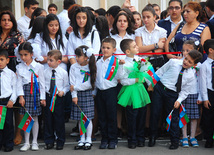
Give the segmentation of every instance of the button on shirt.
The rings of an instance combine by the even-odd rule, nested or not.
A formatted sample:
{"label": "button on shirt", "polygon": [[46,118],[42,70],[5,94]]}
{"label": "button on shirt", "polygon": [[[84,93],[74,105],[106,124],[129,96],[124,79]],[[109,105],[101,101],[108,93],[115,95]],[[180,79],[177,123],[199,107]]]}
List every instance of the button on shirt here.
{"label": "button on shirt", "polygon": [[76,63],[72,65],[70,69],[69,77],[70,81],[70,85],[73,85],[74,87],[74,91],[70,94],[72,94],[72,98],[78,97],[77,96],[77,91],[83,91],[88,90],[92,88],[90,81],[90,75],[87,81],[83,82],[83,80],[85,76],[85,74],[81,74],[80,70],[87,71],[85,72],[90,72],[89,67],[88,65],[84,66],[82,66],[77,63]]}
{"label": "button on shirt", "polygon": [[214,89],[212,87],[212,63],[214,60],[210,58],[206,58],[208,59],[201,65],[200,72],[199,80],[200,86],[200,93],[203,101],[209,100],[208,99],[208,94],[207,89],[212,90],[210,91],[214,91]]}
{"label": "button on shirt", "polygon": [[70,20],[68,16],[68,11],[64,9],[61,13],[56,16],[59,18],[59,21],[62,32],[62,34],[65,35],[66,33],[67,28],[70,26]]}
{"label": "button on shirt", "polygon": [[29,27],[30,21],[31,19],[25,15],[21,17],[17,22],[17,27],[18,31],[22,33],[24,36],[25,29],[26,31]]}
{"label": "button on shirt", "polygon": [[[56,68],[55,69],[55,82],[56,86],[59,91],[63,91],[64,92],[64,96],[69,90],[69,86],[68,75],[67,71],[66,71],[59,66]],[[49,67],[46,69],[45,70],[45,89],[46,93],[50,94],[49,93],[50,88],[50,84],[52,73],[52,71],[53,69]]]}
{"label": "button on shirt", "polygon": [[17,84],[16,86],[17,78],[17,77],[15,73],[6,66],[3,70],[1,74],[1,94],[0,99],[9,97],[10,96],[11,96],[9,100],[10,100],[14,103],[15,103],[17,98],[16,92]]}
{"label": "button on shirt", "polygon": [[119,74],[120,70],[120,66],[118,69],[117,73],[114,78],[110,81],[106,79],[105,78],[105,77],[107,70],[111,57],[107,58],[104,62],[103,57],[102,58],[98,60],[96,64],[97,66],[97,74],[96,83],[96,87],[101,90],[105,90],[110,88],[115,87],[117,86],[120,73]]}
{"label": "button on shirt", "polygon": [[[182,68],[183,60],[171,59],[166,63],[166,64],[156,71],[156,73],[159,77],[161,82],[162,82],[164,86],[171,90],[172,90],[176,92],[176,88],[175,84],[177,83],[179,73]],[[177,101],[181,103],[182,101],[186,99],[186,98],[189,94],[192,86],[194,83],[194,72],[192,68],[188,68],[190,69],[185,69],[183,73],[182,81],[181,90],[178,97]]]}
{"label": "button on shirt", "polygon": [[37,82],[39,83],[40,95],[40,99],[43,100],[45,99],[45,87],[44,70],[44,66],[37,62],[33,60],[31,64],[28,66],[27,67],[26,63],[21,63],[16,66],[18,78],[17,83],[17,95],[19,96],[23,96],[24,94],[23,86],[26,84],[32,83],[31,82],[31,77],[32,71],[28,71],[31,69],[38,75]]}
{"label": "button on shirt", "polygon": [[117,34],[113,35],[110,33],[112,38],[116,40],[116,52],[113,54],[124,54],[122,55],[116,55],[114,56],[121,60],[122,59],[123,61],[126,57],[126,56],[122,50],[121,51],[120,44],[123,39],[130,39],[135,40],[135,35],[133,34],[130,35],[126,32],[125,36],[123,38]]}

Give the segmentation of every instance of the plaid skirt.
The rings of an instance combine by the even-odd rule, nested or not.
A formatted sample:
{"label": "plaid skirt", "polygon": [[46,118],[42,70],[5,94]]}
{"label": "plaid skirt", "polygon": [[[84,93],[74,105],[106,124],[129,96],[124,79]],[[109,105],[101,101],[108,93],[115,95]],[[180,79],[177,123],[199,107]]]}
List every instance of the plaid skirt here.
{"label": "plaid skirt", "polygon": [[[41,111],[42,111],[40,104],[40,95],[38,92],[36,95],[36,110],[34,110],[34,94],[30,94],[31,84],[29,83],[30,84],[25,84],[23,87],[24,92],[25,106],[25,107],[31,116],[37,116],[41,115]],[[24,115],[26,111],[25,110],[23,107],[21,108],[20,109],[20,114],[23,115]]]}
{"label": "plaid skirt", "polygon": [[[87,90],[85,91],[78,91],[77,94],[78,100],[78,104],[81,109],[90,120],[92,120],[94,117],[94,100],[92,95],[92,91],[91,90]],[[72,102],[71,115],[71,119],[74,120],[81,120],[81,112],[79,108],[73,103]]]}
{"label": "plaid skirt", "polygon": [[188,96],[182,103],[184,106],[186,110],[187,115],[189,119],[199,119],[200,115],[200,110],[199,105],[197,105],[198,94],[189,94]]}

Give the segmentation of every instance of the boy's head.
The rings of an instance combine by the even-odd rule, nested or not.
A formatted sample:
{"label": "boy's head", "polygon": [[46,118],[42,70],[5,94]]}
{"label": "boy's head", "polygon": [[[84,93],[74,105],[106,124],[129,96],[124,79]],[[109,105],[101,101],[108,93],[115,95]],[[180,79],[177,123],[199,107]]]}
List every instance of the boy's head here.
{"label": "boy's head", "polygon": [[202,54],[198,51],[194,49],[195,50],[191,50],[184,59],[183,62],[183,68],[186,68],[187,69],[193,66],[199,62],[200,62],[202,58]]}
{"label": "boy's head", "polygon": [[30,19],[31,17],[31,16],[35,9],[38,8],[39,4],[40,3],[35,0],[25,0],[24,2],[24,6],[26,17],[27,15]]}
{"label": "boy's head", "polygon": [[101,48],[104,58],[105,59],[111,56],[112,56],[112,55],[116,50],[116,43],[115,39],[111,38],[106,38],[102,40],[102,47]]}
{"label": "boy's head", "polygon": [[125,39],[121,41],[120,46],[121,50],[128,56],[133,56],[139,52],[138,46],[137,46],[135,41],[131,39]]}
{"label": "boy's head", "polygon": [[56,5],[57,4],[51,3],[48,7],[48,13],[51,14],[55,14],[56,15],[58,8]]}
{"label": "boy's head", "polygon": [[8,53],[5,49],[1,49],[0,47],[0,69],[4,69],[7,65],[9,62]]}
{"label": "boy's head", "polygon": [[47,57],[48,55],[47,62],[49,66],[49,67],[53,68],[57,68],[60,63],[61,63],[62,59],[62,55],[60,51],[58,50],[52,50],[48,52]]}
{"label": "boy's head", "polygon": [[212,54],[214,55],[214,39],[209,39],[205,41],[203,46],[204,50],[208,56]]}

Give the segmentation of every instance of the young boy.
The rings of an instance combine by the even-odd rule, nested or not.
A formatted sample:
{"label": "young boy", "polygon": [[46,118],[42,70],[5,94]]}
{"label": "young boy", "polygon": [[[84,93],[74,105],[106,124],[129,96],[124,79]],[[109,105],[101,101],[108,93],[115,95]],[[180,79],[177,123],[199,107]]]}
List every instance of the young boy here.
{"label": "young boy", "polygon": [[204,101],[203,107],[202,120],[202,127],[205,139],[206,139],[205,148],[211,148],[213,147],[213,143],[214,123],[214,79],[214,39],[208,39],[210,40],[206,40],[204,44],[204,49],[208,56],[207,60],[201,65],[200,74],[200,79],[199,77],[200,85],[200,92],[202,99],[202,101]]}
{"label": "young boy", "polygon": [[113,54],[116,50],[116,41],[112,38],[106,38],[102,41],[102,45],[101,49],[103,53],[103,57],[97,62],[97,75],[96,82],[97,92],[96,96],[97,106],[99,124],[101,128],[101,132],[102,138],[101,142],[100,149],[106,149],[107,147],[110,149],[115,149],[117,146],[117,91],[116,87],[118,83],[118,73],[117,69],[119,65],[118,59],[117,58],[113,56]]}
{"label": "young boy", "polygon": [[[64,108],[63,99],[65,94],[69,91],[69,87],[68,76],[67,72],[59,66],[62,60],[62,55],[60,51],[58,50],[53,50],[48,52],[48,56],[47,61],[49,67],[45,70],[45,81],[46,97],[45,118],[45,124],[44,137],[45,145],[46,143],[45,149],[50,149],[54,147],[55,136],[56,134],[56,149],[58,150],[62,150],[64,145],[65,139],[65,133],[64,112]],[[50,106],[53,99],[54,93],[57,90],[56,95],[57,93],[55,103],[54,110],[53,113],[50,109]]]}
{"label": "young boy", "polygon": [[48,13],[51,14],[55,14],[56,16],[58,9],[57,5],[53,4],[55,3],[50,3],[52,4],[49,4],[48,9]]}
{"label": "young boy", "polygon": [[[139,52],[138,46],[137,46],[135,41],[131,39],[125,39],[121,41],[120,45],[121,49],[126,55],[125,59],[125,63],[121,68],[120,81],[123,86],[118,96],[118,102],[121,106],[126,107],[126,112],[128,128],[128,148],[133,149],[137,147],[135,146],[141,147],[145,146],[145,141],[144,132],[146,113],[146,104],[150,103],[150,99],[148,94],[143,84],[144,79],[140,79],[139,75],[134,77],[128,77],[133,73],[134,67],[134,66],[138,57],[136,54]],[[139,95],[143,93],[143,96]]]}
{"label": "young boy", "polygon": [[[13,105],[16,101],[17,97],[16,92],[16,82],[17,78],[15,73],[12,70],[8,69],[7,65],[9,62],[8,53],[6,50],[2,49],[0,49],[0,106],[3,106],[7,108],[6,116],[5,121],[3,128],[4,129],[0,129],[0,151],[3,145],[4,149],[5,152],[9,152],[13,150],[14,143],[13,142],[14,135],[13,118]],[[2,112],[0,115],[0,119],[2,122]]]}
{"label": "young boy", "polygon": [[156,72],[160,79],[160,81],[155,85],[153,95],[151,107],[150,126],[151,136],[149,140],[149,147],[155,146],[155,139],[157,135],[158,123],[160,115],[160,112],[164,103],[166,112],[168,115],[174,107],[174,112],[172,113],[172,117],[169,131],[170,135],[171,144],[169,149],[177,149],[179,145],[179,107],[181,102],[186,99],[187,95],[188,95],[190,90],[193,83],[194,76],[194,72],[191,67],[198,63],[202,59],[202,54],[196,50],[192,50],[187,55],[184,60],[172,59],[159,69]]}

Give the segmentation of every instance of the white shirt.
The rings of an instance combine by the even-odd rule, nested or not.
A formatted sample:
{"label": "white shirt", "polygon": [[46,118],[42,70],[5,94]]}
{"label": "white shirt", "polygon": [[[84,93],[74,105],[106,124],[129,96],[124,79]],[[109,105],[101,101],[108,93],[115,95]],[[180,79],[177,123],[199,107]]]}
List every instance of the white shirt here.
{"label": "white shirt", "polygon": [[121,50],[120,45],[121,41],[124,39],[130,39],[135,40],[135,35],[133,34],[130,35],[126,32],[125,36],[123,38],[117,34],[113,35],[110,33],[111,37],[116,40],[116,52],[113,54],[123,54],[125,55],[116,55],[114,56],[121,60],[122,59],[123,61],[126,57],[126,56],[123,51]]}
{"label": "white shirt", "polygon": [[213,14],[209,20],[212,20],[214,18],[214,14]]}
{"label": "white shirt", "polygon": [[97,66],[97,75],[96,82],[95,84],[97,88],[101,90],[105,90],[110,88],[115,87],[117,86],[120,73],[119,74],[120,70],[118,67],[118,70],[115,76],[112,80],[113,81],[110,81],[106,79],[105,78],[106,73],[108,68],[111,57],[107,58],[104,62],[103,57],[102,58],[98,60],[96,64]]}
{"label": "white shirt", "polygon": [[21,17],[17,22],[17,27],[18,31],[22,33],[23,34],[25,33],[23,32],[29,28],[30,21],[31,19],[25,15]]}
{"label": "white shirt", "polygon": [[199,78],[200,76],[199,82],[200,80],[200,92],[202,99],[202,101],[210,100],[208,98],[208,94],[207,89],[212,90],[210,91],[214,91],[214,89],[212,87],[212,63],[214,60],[208,57],[206,61],[201,65],[200,74]]}
{"label": "white shirt", "polygon": [[34,59],[28,67],[26,64],[27,63],[21,63],[16,66],[17,71],[16,71],[18,76],[17,85],[17,95],[19,96],[23,96],[24,94],[23,86],[26,84],[32,83],[31,82],[31,77],[32,71],[29,70],[31,69],[38,75],[37,82],[39,83],[40,95],[40,99],[43,100],[45,99],[45,87],[44,70],[44,66],[39,63],[37,63]]}
{"label": "white shirt", "polygon": [[[163,85],[169,89],[174,91],[176,92],[177,90],[175,85],[176,85],[179,74],[180,70],[181,72],[183,61],[181,60],[175,59],[171,59],[159,69],[156,72],[156,73]],[[188,68],[190,69],[185,69],[183,73],[182,80],[181,90],[179,93],[177,101],[180,103],[184,100],[186,99],[186,98],[190,93],[191,88],[193,85],[194,75],[195,77],[194,72],[192,68]]]}
{"label": "white shirt", "polygon": [[[151,32],[149,32],[145,26],[141,27],[136,30],[135,31],[135,36],[137,37],[141,37],[142,39],[142,44],[143,46],[147,46],[153,44],[158,43],[161,38],[166,38],[167,36],[167,31],[164,29],[160,27],[156,24],[155,25],[154,30]],[[145,59],[145,56],[144,57]]]}
{"label": "white shirt", "polygon": [[0,99],[10,97],[10,99],[8,100],[10,100],[14,103],[16,102],[17,96],[16,92],[17,88],[16,81],[17,83],[17,77],[15,73],[6,66],[1,73],[1,92]]}
{"label": "white shirt", "polygon": [[72,94],[72,98],[76,98],[77,96],[77,91],[83,91],[88,90],[92,88],[90,81],[90,75],[87,81],[85,82],[83,82],[83,80],[85,76],[85,74],[81,74],[81,71],[79,70],[87,71],[85,72],[90,72],[89,67],[89,65],[83,66],[82,66],[77,63],[76,63],[72,65],[70,69],[69,76],[70,81],[70,85],[73,85],[74,87],[74,91],[70,94]]}
{"label": "white shirt", "polygon": [[[58,90],[58,91],[62,91],[64,92],[64,96],[69,90],[69,86],[68,75],[67,71],[66,71],[59,66],[56,68],[55,69],[55,83]],[[50,94],[49,90],[50,88],[50,83],[52,75],[52,70],[54,69],[49,67],[44,71],[45,77],[45,89],[46,93]]]}
{"label": "white shirt", "polygon": [[59,18],[59,21],[62,32],[62,34],[65,35],[66,33],[67,28],[70,26],[70,20],[68,16],[68,11],[64,9],[61,13],[56,16]]}
{"label": "white shirt", "polygon": [[[32,45],[34,49],[35,53],[38,53],[36,54],[40,55],[39,60],[42,61],[45,59],[42,60],[43,55],[44,56],[46,57],[48,52],[50,51],[50,50],[47,43],[44,41],[43,40],[43,39],[39,33],[37,33]],[[64,49],[60,44],[60,49],[59,49],[63,56],[66,55],[67,55],[66,52],[67,42],[68,42],[65,36],[63,36]],[[57,47],[55,39],[51,39],[53,47],[53,51],[55,49],[57,49]],[[63,69],[67,71],[67,64],[66,64],[62,62],[60,65]],[[48,64],[47,63],[44,64],[45,68],[45,70],[48,66]],[[58,39],[59,41],[59,36]]]}
{"label": "white shirt", "polygon": [[172,21],[170,16],[169,16],[164,20],[169,20],[171,23],[171,33],[174,29],[174,28],[182,22],[183,22],[183,17],[181,15],[181,20],[176,24]]}
{"label": "white shirt", "polygon": [[32,27],[28,29],[26,29],[23,33],[24,39],[27,40],[30,35],[31,31],[32,31]]}
{"label": "white shirt", "polygon": [[[93,42],[92,44],[91,37],[93,31],[89,32],[89,33],[86,37],[82,39],[83,38],[79,38],[75,36],[74,32],[71,32],[69,36],[67,48],[68,57],[69,59],[74,58],[75,58],[75,52],[74,52],[76,48],[82,45],[88,46],[88,47],[93,49],[94,50],[93,54],[99,54],[100,48],[101,46],[99,34],[95,29],[94,33],[94,37]],[[79,35],[80,37],[80,32]]]}

